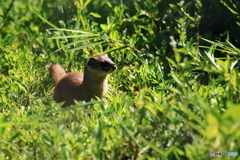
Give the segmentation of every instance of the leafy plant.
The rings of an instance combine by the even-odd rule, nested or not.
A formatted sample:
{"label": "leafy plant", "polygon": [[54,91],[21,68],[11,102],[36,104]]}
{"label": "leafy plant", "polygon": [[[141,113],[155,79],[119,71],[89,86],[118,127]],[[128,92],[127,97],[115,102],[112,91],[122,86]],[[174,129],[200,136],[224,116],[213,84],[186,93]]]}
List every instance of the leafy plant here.
{"label": "leafy plant", "polygon": [[[0,13],[0,23],[2,30],[0,34],[0,110],[0,159],[7,159],[176,159],[214,159],[208,153],[212,151],[219,152],[239,152],[239,107],[240,99],[239,47],[237,34],[238,10],[238,1],[230,0],[207,1],[203,0],[187,1],[172,0],[150,1],[106,1],[90,0],[64,1],[60,0],[52,1],[43,0],[39,1],[12,0],[1,2]],[[93,100],[89,102],[76,102],[76,105],[65,108],[52,100],[53,90],[53,84],[48,73],[48,66],[52,63],[58,62],[65,67],[67,71],[82,70],[85,62],[92,54],[108,53],[118,66],[118,70],[109,77],[109,93],[103,100]],[[224,159],[239,159],[239,156],[225,156]],[[219,27],[217,33],[214,26]],[[221,20],[221,26],[216,25]],[[231,20],[232,25],[226,20]]]}

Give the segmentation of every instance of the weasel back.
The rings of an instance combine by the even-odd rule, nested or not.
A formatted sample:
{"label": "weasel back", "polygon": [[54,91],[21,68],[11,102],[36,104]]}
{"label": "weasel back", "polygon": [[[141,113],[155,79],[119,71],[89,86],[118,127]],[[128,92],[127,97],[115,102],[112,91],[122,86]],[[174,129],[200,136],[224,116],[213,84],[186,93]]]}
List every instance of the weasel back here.
{"label": "weasel back", "polygon": [[79,85],[80,87],[83,81],[83,73],[75,71],[73,72],[67,73],[59,82],[55,87],[54,92],[54,97],[53,97],[56,102],[61,102],[65,101],[68,105],[70,105],[74,104],[74,100],[78,100],[79,90]]}

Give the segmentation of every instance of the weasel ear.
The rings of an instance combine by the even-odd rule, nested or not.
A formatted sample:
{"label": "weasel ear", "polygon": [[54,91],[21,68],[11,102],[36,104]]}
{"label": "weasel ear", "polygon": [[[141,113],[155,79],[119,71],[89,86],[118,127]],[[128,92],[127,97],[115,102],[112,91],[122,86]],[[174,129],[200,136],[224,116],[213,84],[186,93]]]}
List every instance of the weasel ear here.
{"label": "weasel ear", "polygon": [[91,57],[88,61],[88,63],[92,63],[96,61],[95,58]]}
{"label": "weasel ear", "polygon": [[103,54],[107,57],[108,57],[108,54]]}

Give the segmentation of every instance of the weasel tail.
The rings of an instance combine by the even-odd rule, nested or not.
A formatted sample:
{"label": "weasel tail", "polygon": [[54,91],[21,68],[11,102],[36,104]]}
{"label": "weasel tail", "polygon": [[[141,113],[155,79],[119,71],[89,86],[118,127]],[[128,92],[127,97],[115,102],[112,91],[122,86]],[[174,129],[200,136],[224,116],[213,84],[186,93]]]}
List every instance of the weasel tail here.
{"label": "weasel tail", "polygon": [[49,73],[51,74],[54,81],[55,87],[59,81],[66,75],[64,68],[59,64],[54,64],[50,66],[49,69]]}

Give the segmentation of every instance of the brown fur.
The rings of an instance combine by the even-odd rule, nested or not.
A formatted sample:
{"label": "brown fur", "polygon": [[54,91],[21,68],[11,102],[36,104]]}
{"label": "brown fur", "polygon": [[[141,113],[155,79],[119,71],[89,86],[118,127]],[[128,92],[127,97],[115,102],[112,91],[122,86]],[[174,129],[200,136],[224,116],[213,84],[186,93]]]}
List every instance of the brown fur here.
{"label": "brown fur", "polygon": [[60,79],[66,75],[65,71],[61,65],[57,64],[54,64],[50,66],[49,71],[49,72],[52,76],[54,80],[55,85],[56,87],[57,83],[61,80]]}
{"label": "brown fur", "polygon": [[53,99],[57,102],[64,102],[64,101],[69,105],[70,105],[74,104],[74,100],[88,101],[92,98],[98,97],[102,99],[103,95],[107,92],[107,87],[108,83],[107,78],[108,74],[111,73],[116,70],[116,66],[112,61],[106,54],[102,55],[97,55],[90,58],[87,62],[84,69],[84,73],[74,71],[66,74],[64,70],[61,65],[57,64],[50,65],[49,72],[52,76],[55,83],[54,95]]}

